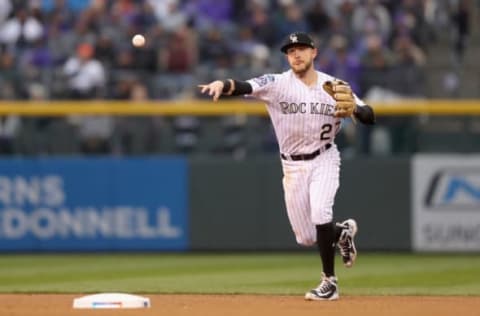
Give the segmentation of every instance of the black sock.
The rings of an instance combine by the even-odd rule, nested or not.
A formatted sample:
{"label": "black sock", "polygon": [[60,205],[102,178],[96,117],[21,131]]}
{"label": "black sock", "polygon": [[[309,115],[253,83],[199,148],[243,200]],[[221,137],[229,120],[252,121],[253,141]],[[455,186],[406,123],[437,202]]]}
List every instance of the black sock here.
{"label": "black sock", "polygon": [[322,262],[323,267],[323,271],[327,277],[335,275],[334,267],[335,251],[335,236],[336,232],[333,222],[328,223],[320,225],[316,225],[317,237],[317,242],[318,250],[320,254]]}

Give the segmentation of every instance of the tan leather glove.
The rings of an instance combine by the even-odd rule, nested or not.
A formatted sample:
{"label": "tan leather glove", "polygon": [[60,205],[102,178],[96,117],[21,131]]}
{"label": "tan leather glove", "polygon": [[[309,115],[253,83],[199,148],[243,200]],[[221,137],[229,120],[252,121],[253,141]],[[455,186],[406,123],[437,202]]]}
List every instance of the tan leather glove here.
{"label": "tan leather glove", "polygon": [[333,81],[327,81],[323,84],[323,88],[336,102],[334,117],[350,117],[352,116],[356,106],[355,99],[351,88],[348,83],[340,80],[335,80]]}

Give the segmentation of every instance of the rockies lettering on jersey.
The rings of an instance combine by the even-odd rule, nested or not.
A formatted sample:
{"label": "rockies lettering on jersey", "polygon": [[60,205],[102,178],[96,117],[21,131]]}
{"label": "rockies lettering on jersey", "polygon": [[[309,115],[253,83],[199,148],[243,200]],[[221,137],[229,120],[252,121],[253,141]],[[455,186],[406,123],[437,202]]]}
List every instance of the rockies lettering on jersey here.
{"label": "rockies lettering on jersey", "polygon": [[294,103],[284,102],[280,102],[280,106],[283,114],[294,114],[299,113],[304,114],[308,113],[311,114],[333,116],[335,111],[335,107],[333,104],[329,104],[317,102],[311,102],[307,104],[306,102],[302,102],[298,104]]}

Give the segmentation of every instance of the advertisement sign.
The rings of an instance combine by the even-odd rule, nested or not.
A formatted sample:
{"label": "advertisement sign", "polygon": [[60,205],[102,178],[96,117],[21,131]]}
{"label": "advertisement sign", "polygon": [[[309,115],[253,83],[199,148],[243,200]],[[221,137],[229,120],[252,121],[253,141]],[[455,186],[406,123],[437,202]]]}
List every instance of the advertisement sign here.
{"label": "advertisement sign", "polygon": [[187,175],[187,163],[184,159],[174,158],[146,158],[130,159],[108,158],[74,158],[68,159],[47,158],[43,159],[9,159],[0,160],[0,250],[13,251],[77,251],[122,250],[182,250],[188,248]]}
{"label": "advertisement sign", "polygon": [[418,155],[413,159],[412,178],[412,229],[414,249],[420,251],[480,251],[480,155]]}

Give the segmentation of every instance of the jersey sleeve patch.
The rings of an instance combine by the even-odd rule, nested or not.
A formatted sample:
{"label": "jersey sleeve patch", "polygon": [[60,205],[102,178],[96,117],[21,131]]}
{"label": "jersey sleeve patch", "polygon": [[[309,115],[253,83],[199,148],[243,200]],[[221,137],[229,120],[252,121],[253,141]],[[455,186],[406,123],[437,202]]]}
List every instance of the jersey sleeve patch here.
{"label": "jersey sleeve patch", "polygon": [[259,87],[263,87],[263,86],[267,85],[267,84],[275,81],[275,77],[272,75],[270,75],[266,74],[268,75],[263,75],[259,77],[254,78],[252,79]]}

